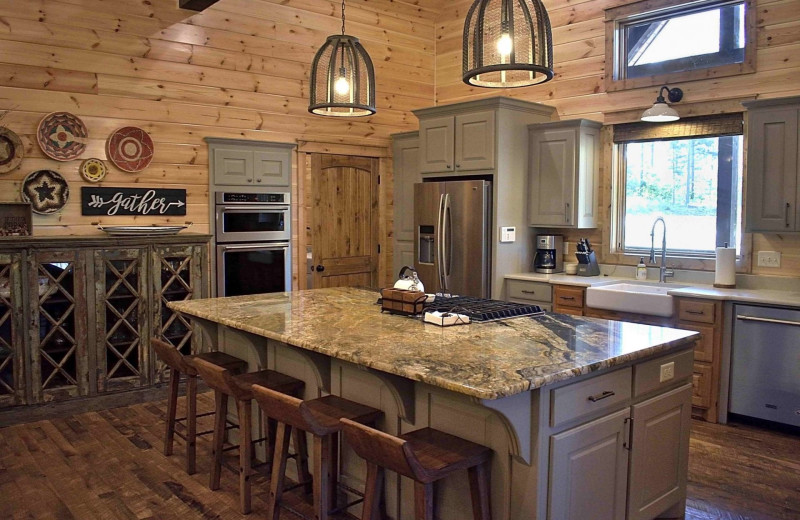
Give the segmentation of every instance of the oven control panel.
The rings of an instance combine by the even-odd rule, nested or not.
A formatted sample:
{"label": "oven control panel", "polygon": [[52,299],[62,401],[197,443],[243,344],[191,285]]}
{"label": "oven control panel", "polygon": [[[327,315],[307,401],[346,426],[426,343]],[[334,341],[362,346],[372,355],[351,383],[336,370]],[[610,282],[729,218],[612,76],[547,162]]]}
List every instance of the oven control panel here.
{"label": "oven control panel", "polygon": [[289,193],[246,193],[224,192],[216,192],[216,203],[268,203],[287,204],[289,201]]}

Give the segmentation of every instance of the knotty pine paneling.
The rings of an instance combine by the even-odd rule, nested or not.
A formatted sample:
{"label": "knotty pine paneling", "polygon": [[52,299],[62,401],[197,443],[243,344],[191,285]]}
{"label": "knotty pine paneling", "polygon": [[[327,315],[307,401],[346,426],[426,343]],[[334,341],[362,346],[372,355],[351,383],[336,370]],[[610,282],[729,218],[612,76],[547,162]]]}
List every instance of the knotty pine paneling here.
{"label": "knotty pine paneling", "polygon": [[[58,171],[70,182],[71,200],[57,215],[34,217],[36,235],[99,233],[94,224],[193,223],[192,231],[209,232],[207,136],[281,142],[314,142],[352,146],[389,147],[389,134],[416,129],[418,123],[411,110],[434,104],[435,32],[434,19],[439,7],[435,0],[351,0],[346,4],[347,32],[359,37],[374,61],[377,80],[377,115],[350,120],[320,118],[307,113],[309,68],[314,55],[327,36],[341,30],[341,2],[326,0],[221,0],[202,13],[178,9],[174,1],[103,0],[0,0],[0,110],[5,111],[1,124],[20,134],[26,153],[21,168],[0,176],[0,201],[18,201],[21,181],[31,171],[46,168]],[[187,189],[187,215],[183,217],[84,217],[80,215],[80,187],[87,185],[77,172],[82,158],[105,158],[105,140],[114,129],[129,125],[142,127],[153,137],[156,155],[149,168],[137,174],[122,173],[107,162],[110,171],[102,185],[179,187]],[[90,133],[86,152],[77,160],[63,163],[46,158],[37,145],[34,134],[41,117],[52,111],[68,111],[82,118]]]}
{"label": "knotty pine paneling", "polygon": [[[472,0],[458,0],[444,4],[436,21],[436,104],[446,104],[497,95],[502,95],[555,106],[561,119],[586,118],[610,124],[634,120],[654,101],[657,86],[607,93],[604,86],[605,64],[604,9],[632,3],[627,0],[543,0],[553,26],[555,78],[550,82],[529,88],[500,90],[469,87],[461,81],[461,43],[464,19]],[[689,115],[742,111],[741,101],[756,98],[775,98],[800,94],[800,3],[796,0],[757,0],[757,73],[723,78],[712,78],[689,82],[674,81],[669,84],[684,89],[684,100],[675,107],[680,114]],[[800,237],[793,235],[769,235],[755,234],[746,238],[745,245],[752,254],[741,268],[759,274],[800,275]],[[598,229],[574,231],[550,230],[563,233],[573,246],[567,261],[574,261],[574,242],[580,237],[589,237],[605,262],[636,264],[637,259],[608,254],[611,192],[611,148],[606,137],[601,184],[601,222]],[[756,268],[754,256],[758,250],[777,250],[783,253],[781,269]],[[713,270],[713,261],[686,261],[684,267],[692,269]]]}

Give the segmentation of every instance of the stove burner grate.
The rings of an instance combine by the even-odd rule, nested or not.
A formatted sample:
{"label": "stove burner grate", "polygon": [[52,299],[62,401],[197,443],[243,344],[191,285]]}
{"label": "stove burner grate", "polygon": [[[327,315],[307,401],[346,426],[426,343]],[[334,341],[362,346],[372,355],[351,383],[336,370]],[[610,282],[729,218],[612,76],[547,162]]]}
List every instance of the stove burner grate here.
{"label": "stove burner grate", "polygon": [[454,297],[445,297],[437,295],[435,300],[425,307],[425,311],[454,312],[467,315],[471,321],[484,322],[528,316],[543,315],[544,311],[540,306],[515,303],[503,301],[471,297],[458,296]]}

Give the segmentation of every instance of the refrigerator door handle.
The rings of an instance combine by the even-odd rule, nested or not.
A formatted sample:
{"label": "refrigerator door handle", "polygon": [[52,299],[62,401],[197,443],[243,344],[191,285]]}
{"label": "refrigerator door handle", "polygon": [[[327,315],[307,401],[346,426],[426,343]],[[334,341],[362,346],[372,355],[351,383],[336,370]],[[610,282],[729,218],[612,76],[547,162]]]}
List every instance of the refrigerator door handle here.
{"label": "refrigerator door handle", "polygon": [[444,257],[443,253],[444,247],[444,217],[445,195],[441,193],[439,204],[437,219],[437,223],[436,236],[437,242],[436,246],[437,252],[436,256],[437,270],[441,292],[446,292],[446,281],[444,271]]}
{"label": "refrigerator door handle", "polygon": [[443,252],[443,260],[445,281],[447,282],[450,276],[452,269],[452,253],[451,249],[452,231],[452,223],[450,201],[450,196],[449,193],[445,195],[444,203],[443,228],[444,237],[443,242],[445,246]]}

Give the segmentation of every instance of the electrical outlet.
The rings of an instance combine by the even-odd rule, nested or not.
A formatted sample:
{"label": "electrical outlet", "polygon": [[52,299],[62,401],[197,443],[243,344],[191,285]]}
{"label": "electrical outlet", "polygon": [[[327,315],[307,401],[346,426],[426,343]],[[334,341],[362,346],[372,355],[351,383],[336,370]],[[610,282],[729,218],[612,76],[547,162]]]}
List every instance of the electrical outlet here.
{"label": "electrical outlet", "polygon": [[779,268],[781,264],[781,253],[776,251],[759,251],[757,257],[757,266],[762,267]]}
{"label": "electrical outlet", "polygon": [[670,362],[660,366],[660,381],[661,383],[672,380],[674,377],[674,368],[675,362]]}

